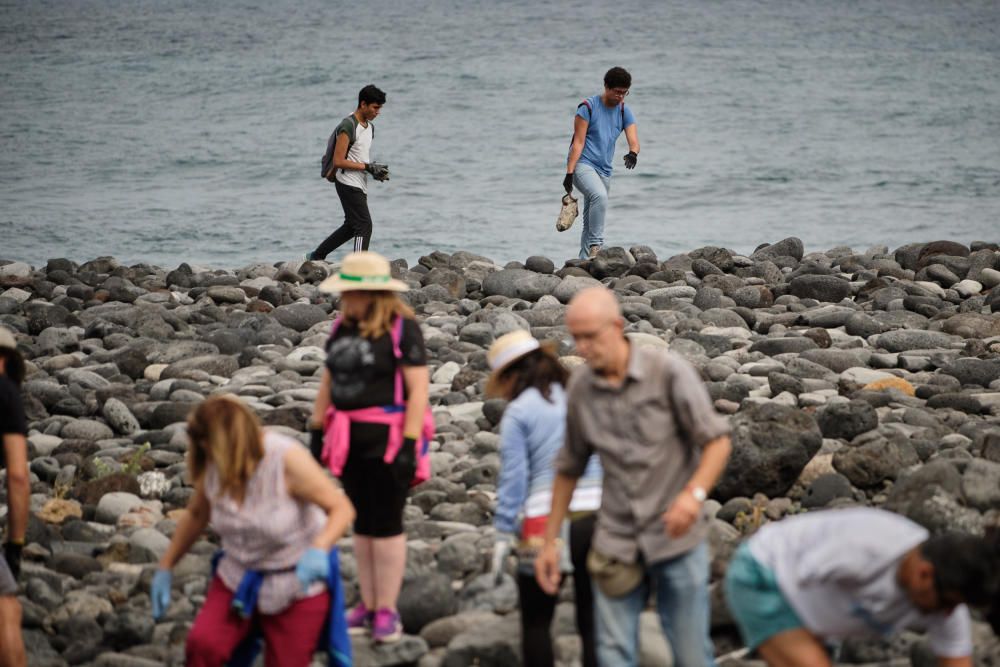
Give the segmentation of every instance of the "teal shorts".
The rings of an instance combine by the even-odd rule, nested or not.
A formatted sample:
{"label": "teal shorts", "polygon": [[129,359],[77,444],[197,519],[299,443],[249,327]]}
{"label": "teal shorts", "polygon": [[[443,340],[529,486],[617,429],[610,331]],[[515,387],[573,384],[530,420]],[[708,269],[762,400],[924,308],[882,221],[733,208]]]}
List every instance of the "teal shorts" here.
{"label": "teal shorts", "polygon": [[752,651],[768,639],[784,631],[804,627],[802,622],[781,593],[774,572],[761,564],[753,556],[745,542],[738,549],[728,567],[724,583],[724,590],[729,609],[737,623],[743,640]]}

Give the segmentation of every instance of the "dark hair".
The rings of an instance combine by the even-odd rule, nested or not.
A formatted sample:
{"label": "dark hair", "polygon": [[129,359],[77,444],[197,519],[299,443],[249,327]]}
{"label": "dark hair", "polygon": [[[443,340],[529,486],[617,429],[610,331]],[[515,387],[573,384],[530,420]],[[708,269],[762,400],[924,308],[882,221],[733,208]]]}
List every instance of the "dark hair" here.
{"label": "dark hair", "polygon": [[608,88],[630,88],[631,84],[631,76],[629,72],[623,68],[619,67],[613,67],[606,72],[604,79],[604,85]]}
{"label": "dark hair", "polygon": [[360,90],[358,97],[358,103],[359,107],[362,103],[373,104],[385,104],[386,100],[386,95],[383,91],[371,83]]}
{"label": "dark hair", "polygon": [[25,366],[24,361],[21,355],[17,350],[8,348],[0,348],[0,356],[6,360],[5,367],[5,375],[9,378],[20,388],[25,375]]}
{"label": "dark hair", "polygon": [[512,400],[531,387],[536,388],[546,400],[551,401],[550,387],[554,383],[565,385],[568,376],[568,372],[555,353],[556,344],[552,341],[544,341],[539,348],[528,353],[491,377],[487,386],[487,393],[504,397],[508,400]]}
{"label": "dark hair", "polygon": [[964,533],[951,532],[931,537],[920,546],[920,554],[933,565],[935,584],[938,594],[954,594],[971,607],[985,607],[996,604],[1000,586],[1000,545],[994,535],[986,538]]}

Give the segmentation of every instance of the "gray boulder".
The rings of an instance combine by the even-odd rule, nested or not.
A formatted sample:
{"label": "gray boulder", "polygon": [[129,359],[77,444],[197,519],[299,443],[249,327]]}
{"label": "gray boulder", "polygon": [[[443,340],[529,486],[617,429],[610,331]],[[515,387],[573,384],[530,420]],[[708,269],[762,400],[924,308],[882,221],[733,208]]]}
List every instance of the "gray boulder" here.
{"label": "gray boulder", "polygon": [[851,286],[849,282],[836,276],[820,275],[802,275],[791,280],[789,293],[800,298],[811,298],[823,303],[837,303],[850,295],[851,291]]}
{"label": "gray boulder", "polygon": [[968,463],[962,476],[962,489],[968,504],[982,511],[1000,508],[1000,463],[978,459],[974,459]]}
{"label": "gray boulder", "polygon": [[789,237],[770,245],[767,245],[757,250],[751,255],[751,259],[756,260],[772,259],[782,257],[791,257],[800,262],[804,254],[804,246],[802,240],[796,237]]}
{"label": "gray boulder", "polygon": [[433,573],[410,579],[404,582],[397,605],[405,630],[410,633],[417,633],[430,622],[453,614],[457,611],[457,601],[451,585],[451,578],[443,574]]}
{"label": "gray boulder", "polygon": [[722,502],[737,496],[752,497],[757,491],[773,497],[781,496],[791,488],[803,469],[822,444],[822,434],[812,416],[797,409],[772,403],[768,403],[742,411],[732,418],[733,451],[724,474],[716,489],[716,495]]}
{"label": "gray boulder", "polygon": [[481,667],[509,667],[522,664],[520,641],[520,622],[518,614],[508,614],[490,625],[476,626],[458,635],[449,643],[447,652],[441,663],[441,667],[467,667],[472,664]]}
{"label": "gray boulder", "polygon": [[950,348],[953,342],[962,340],[957,337],[940,332],[911,329],[899,329],[901,330],[890,331],[875,336],[872,342],[873,347],[881,348],[890,352],[901,352],[919,349]]}
{"label": "gray boulder", "polygon": [[801,502],[803,507],[809,509],[818,509],[826,506],[835,500],[853,497],[853,488],[849,480],[841,474],[835,473],[826,473],[813,480],[806,490]]}
{"label": "gray boulder", "polygon": [[562,303],[567,303],[580,291],[587,288],[602,285],[599,281],[593,278],[578,276],[566,276],[553,291],[552,295]]}
{"label": "gray boulder", "polygon": [[816,343],[812,340],[803,336],[789,336],[787,337],[763,338],[753,343],[750,348],[750,352],[760,352],[768,356],[774,356],[778,354],[793,353],[801,353],[808,350],[812,350],[817,348]]}
{"label": "gray boulder", "polygon": [[118,433],[125,435],[130,435],[138,432],[141,428],[139,423],[126,404],[120,400],[112,397],[107,400],[102,409],[102,413],[107,421],[114,429]]}
{"label": "gray boulder", "polygon": [[833,465],[837,472],[845,476],[855,486],[861,488],[878,488],[885,480],[894,479],[906,468],[920,461],[912,445],[901,436],[886,437],[881,435],[876,435],[837,451],[834,455]]}
{"label": "gray boulder", "polygon": [[94,441],[113,438],[114,434],[113,430],[105,424],[94,420],[78,419],[65,424],[60,432],[60,436],[65,439],[76,439]]}
{"label": "gray boulder", "polygon": [[163,370],[160,377],[166,379],[180,377],[191,371],[201,371],[213,375],[228,377],[232,376],[239,368],[239,364],[235,356],[223,355],[205,355],[176,361]]}
{"label": "gray boulder", "polygon": [[278,306],[270,314],[283,326],[298,332],[306,331],[316,324],[325,320],[328,316],[326,312],[321,306],[304,303],[295,303],[287,305]]}
{"label": "gray boulder", "polygon": [[859,400],[853,400],[845,403],[840,402],[827,405],[817,416],[817,422],[824,438],[835,438],[850,440],[861,434],[878,427],[878,416],[875,410],[869,403]]}
{"label": "gray boulder", "polygon": [[940,372],[957,378],[962,385],[969,385],[973,384],[988,387],[990,383],[1000,378],[1000,359],[982,359],[969,357],[958,359],[942,368]]}

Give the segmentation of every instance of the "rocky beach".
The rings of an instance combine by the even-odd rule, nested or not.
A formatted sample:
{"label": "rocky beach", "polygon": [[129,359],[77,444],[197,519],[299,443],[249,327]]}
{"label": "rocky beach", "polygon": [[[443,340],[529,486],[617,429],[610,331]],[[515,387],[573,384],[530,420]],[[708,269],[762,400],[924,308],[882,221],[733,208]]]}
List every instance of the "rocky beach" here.
{"label": "rocky beach", "polygon": [[[400,643],[374,649],[364,640],[355,640],[355,665],[507,666],[520,664],[516,588],[510,576],[497,587],[489,576],[502,400],[485,398],[486,350],[495,338],[519,327],[556,342],[567,366],[580,364],[563,322],[567,302],[578,290],[603,283],[618,294],[633,344],[664,347],[697,366],[718,409],[732,420],[734,451],[727,471],[705,507],[712,517],[713,636],[721,666],[762,665],[739,657],[740,643],[721,597],[719,581],[738,542],[762,524],[790,514],[853,505],[877,506],[904,514],[935,532],[957,529],[979,533],[1000,522],[1000,246],[995,242],[937,241],[861,250],[842,247],[807,253],[798,238],[785,238],[744,255],[712,245],[667,258],[644,246],[605,249],[593,260],[571,260],[561,267],[541,255],[504,263],[466,252],[427,254],[414,267],[394,260],[393,273],[412,287],[405,297],[416,311],[426,340],[437,434],[432,446],[433,478],[413,490],[405,514],[409,552],[400,609],[407,634]],[[306,441],[306,424],[317,390],[336,301],[317,286],[338,265],[305,261],[258,264],[231,270],[122,264],[108,256],[81,264],[57,258],[40,267],[0,258],[0,324],[12,330],[29,367],[22,391],[30,428],[31,516],[20,584],[29,665],[182,666],[184,638],[207,589],[214,537],[205,535],[175,569],[172,605],[162,622],[153,623],[149,598],[150,579],[192,491],[185,466],[187,412],[207,395],[226,391],[240,397],[271,427]],[[846,642],[839,663],[893,666],[935,664],[923,637],[908,632],[890,643]],[[569,587],[564,585],[554,627],[558,665],[568,667],[580,660]],[[643,624],[644,665],[670,665],[669,652],[651,615]],[[976,666],[1000,665],[1000,642],[983,623],[975,623]],[[358,599],[350,537],[340,543],[347,603]],[[4,482],[0,515],[6,513]]]}

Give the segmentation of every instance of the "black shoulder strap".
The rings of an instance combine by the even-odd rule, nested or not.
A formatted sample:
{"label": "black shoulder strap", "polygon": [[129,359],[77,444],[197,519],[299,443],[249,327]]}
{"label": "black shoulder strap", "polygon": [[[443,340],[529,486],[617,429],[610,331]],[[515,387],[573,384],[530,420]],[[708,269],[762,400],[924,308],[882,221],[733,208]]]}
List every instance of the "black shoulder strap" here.
{"label": "black shoulder strap", "polygon": [[[352,124],[352,131],[348,138],[347,150],[345,154],[345,160],[355,141],[356,130],[359,122],[355,115],[352,113],[344,120],[350,120]],[[346,173],[346,170],[342,168],[340,173]]]}

